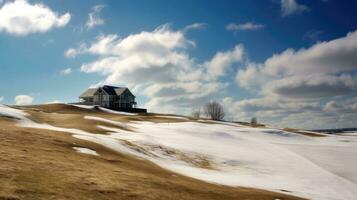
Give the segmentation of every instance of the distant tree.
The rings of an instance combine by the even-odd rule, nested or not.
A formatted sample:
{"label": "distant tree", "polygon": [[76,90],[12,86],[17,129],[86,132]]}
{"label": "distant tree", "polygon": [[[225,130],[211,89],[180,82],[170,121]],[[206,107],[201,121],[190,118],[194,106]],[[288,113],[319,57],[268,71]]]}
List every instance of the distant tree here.
{"label": "distant tree", "polygon": [[204,109],[204,113],[205,115],[213,120],[215,120],[220,121],[224,119],[225,115],[225,113],[223,107],[217,102],[213,101],[205,104]]}
{"label": "distant tree", "polygon": [[253,125],[257,125],[258,123],[256,116],[255,118],[254,116],[251,120],[250,124]]}
{"label": "distant tree", "polygon": [[200,108],[197,110],[193,110],[191,115],[193,115],[191,116],[195,119],[199,119],[201,115],[201,111]]}

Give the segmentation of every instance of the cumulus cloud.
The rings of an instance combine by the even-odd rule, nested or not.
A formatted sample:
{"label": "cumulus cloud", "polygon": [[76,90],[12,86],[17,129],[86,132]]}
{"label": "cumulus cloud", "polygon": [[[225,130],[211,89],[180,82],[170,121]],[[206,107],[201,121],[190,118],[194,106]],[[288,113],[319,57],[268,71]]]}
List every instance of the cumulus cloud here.
{"label": "cumulus cloud", "polygon": [[299,13],[310,10],[306,5],[298,4],[296,0],[281,0],[281,8],[282,16],[284,17],[297,13]]}
{"label": "cumulus cloud", "polygon": [[72,73],[72,69],[71,68],[67,68],[60,71],[61,76],[62,75],[68,75]]}
{"label": "cumulus cloud", "polygon": [[33,97],[26,95],[17,95],[14,100],[16,106],[17,105],[28,105],[32,104],[33,100]]}
{"label": "cumulus cloud", "polygon": [[241,87],[256,85],[257,81],[253,77],[260,77],[261,82],[258,86],[264,94],[274,94],[283,97],[317,98],[322,97],[330,97],[349,94],[356,91],[357,87],[357,76],[350,74],[357,70],[357,59],[355,55],[357,54],[357,31],[348,34],[344,37],[329,41],[317,43],[309,48],[296,51],[291,48],[279,54],[274,55],[261,64],[257,67],[249,65],[244,69],[239,70],[237,74],[237,81]]}
{"label": "cumulus cloud", "polygon": [[[257,63],[250,60],[242,45],[238,44],[230,49],[217,52],[209,59],[199,62],[189,54],[189,50],[196,47],[195,42],[187,38],[184,29],[174,30],[168,25],[163,25],[152,31],[145,31],[123,37],[114,34],[100,35],[91,42],[85,43],[80,43],[77,47],[69,49],[66,53],[74,57],[84,54],[95,55],[96,59],[81,65],[81,71],[85,73],[97,73],[103,77],[96,85],[106,84],[125,85],[131,88],[139,96],[144,96],[148,99],[145,106],[154,112],[172,112],[185,114],[191,112],[192,107],[197,107],[212,99],[221,101],[229,114],[228,119],[245,120],[249,121],[251,117],[256,116],[261,121],[283,126],[312,128],[339,123],[340,126],[348,126],[352,124],[343,121],[349,117],[357,117],[356,110],[348,112],[339,108],[334,114],[325,104],[329,101],[335,101],[340,105],[348,103],[350,110],[357,108],[356,99],[352,102],[343,101],[346,95],[353,95],[356,90],[356,60],[355,56],[357,52],[356,33],[351,33],[344,37],[329,41],[317,43],[309,48],[297,50],[289,49],[278,54],[273,55],[262,63]],[[254,91],[255,98],[237,100],[233,97],[222,98],[232,92],[231,85],[227,81],[231,80],[234,73],[238,86],[250,92]],[[235,69],[239,69],[235,75]]]}
{"label": "cumulus cloud", "polygon": [[354,76],[345,74],[347,75],[335,75],[337,76],[329,75],[317,75],[297,76],[293,76],[279,79],[273,82],[266,87],[267,91],[284,97],[295,98],[313,98],[328,97],[344,95],[355,92],[357,91],[357,78]]}
{"label": "cumulus cloud", "polygon": [[338,103],[335,101],[329,101],[329,103],[328,101],[324,107],[324,111],[329,112],[334,112],[342,108],[342,106]]}
{"label": "cumulus cloud", "polygon": [[207,69],[208,74],[212,77],[215,78],[224,75],[228,68],[232,66],[232,65],[236,63],[241,62],[244,60],[244,47],[241,45],[236,45],[233,50],[223,51],[225,52],[219,52],[209,61],[204,64]]}
{"label": "cumulus cloud", "polygon": [[77,56],[78,52],[76,49],[72,48],[71,48],[67,50],[66,50],[64,54],[65,56],[65,57],[69,58],[73,58]]}
{"label": "cumulus cloud", "polygon": [[271,97],[262,97],[246,99],[241,100],[237,101],[234,101],[228,97],[224,98],[224,103],[230,107],[232,112],[236,112],[243,115],[251,113],[258,113],[269,112],[270,114],[277,115],[277,114],[281,115],[285,115],[293,113],[298,113],[306,111],[320,111],[321,107],[320,103],[312,101],[311,102],[301,101],[292,101]]}
{"label": "cumulus cloud", "polygon": [[106,22],[100,17],[100,13],[105,6],[103,5],[94,5],[90,13],[88,15],[88,19],[86,23],[86,27],[89,29],[94,27],[95,26],[102,25]]}
{"label": "cumulus cloud", "polygon": [[265,27],[265,25],[261,24],[257,24],[253,22],[247,22],[242,24],[238,24],[232,23],[227,25],[226,28],[227,30],[234,31],[239,31],[252,30],[256,30],[261,29]]}
{"label": "cumulus cloud", "polygon": [[72,16],[68,13],[61,15],[53,11],[45,5],[40,3],[31,4],[25,0],[16,0],[14,1],[9,1],[2,5],[0,9],[0,30],[8,33],[16,35],[21,36],[27,35],[33,33],[41,33],[46,32],[56,27],[62,27],[68,24]]}
{"label": "cumulus cloud", "polygon": [[[193,105],[209,99],[223,88],[227,87],[226,83],[216,80],[221,76],[235,63],[242,60],[244,48],[239,44],[231,50],[219,52],[208,61],[201,63],[197,63],[188,53],[188,49],[195,47],[195,43],[184,35],[188,28],[177,30],[173,30],[167,23],[151,31],[145,31],[122,38],[115,34],[103,35],[98,36],[93,42],[80,44],[77,48],[72,48],[66,51],[65,55],[74,57],[83,54],[99,55],[98,59],[91,62],[82,64],[81,71],[85,73],[97,73],[103,75],[105,78],[97,84],[127,85],[150,99],[146,104],[152,111],[173,111],[173,109],[178,109],[182,112],[183,104],[188,110]],[[188,29],[197,28],[201,25],[190,25]]]}
{"label": "cumulus cloud", "polygon": [[[253,62],[248,62],[246,63],[246,67],[243,71],[242,69],[237,72],[235,79],[238,85],[243,88],[250,90],[255,88],[266,82],[266,80],[265,76],[261,75],[263,76],[260,75],[262,66],[262,64],[252,63]],[[258,79],[256,78],[259,77]]]}
{"label": "cumulus cloud", "polygon": [[351,100],[338,100],[324,104],[319,101],[309,101],[289,100],[272,97],[268,97],[264,97],[252,98],[235,101],[233,98],[227,97],[222,100],[222,104],[229,108],[227,115],[234,120],[244,121],[248,121],[253,117],[257,117],[261,122],[275,125],[279,127],[293,127],[309,129],[322,129],[348,127],[354,127],[357,119],[357,110],[352,110],[350,109],[357,105],[357,99],[355,98]]}
{"label": "cumulus cloud", "polygon": [[0,101],[1,103],[4,99],[4,97],[0,96]]}
{"label": "cumulus cloud", "polygon": [[193,71],[192,66],[192,61],[183,50],[189,46],[194,45],[192,41],[186,39],[181,31],[173,31],[166,25],[158,28],[151,32],[144,32],[137,34],[131,35],[125,38],[120,38],[116,35],[102,35],[97,37],[96,41],[86,48],[78,49],[78,53],[85,53],[101,55],[104,56],[94,62],[83,64],[80,69],[84,72],[91,73],[96,72],[104,75],[108,75],[104,83],[118,84],[119,82],[144,83],[169,82],[180,79],[185,78],[185,74]]}
{"label": "cumulus cloud", "polygon": [[244,68],[237,71],[236,77],[236,81],[239,86],[250,91],[256,91],[259,96],[255,98],[235,101],[226,99],[225,103],[230,102],[231,113],[239,113],[242,118],[249,120],[249,117],[258,116],[269,122],[281,125],[310,128],[317,128],[320,126],[325,128],[334,126],[339,127],[352,127],[357,118],[357,100],[356,96],[357,88],[357,79],[356,75],[357,69],[357,31],[345,35],[347,36],[339,38],[330,41],[320,42],[308,48],[298,50],[288,49],[267,59],[264,63],[258,63],[248,62]]}
{"label": "cumulus cloud", "polygon": [[350,98],[346,100],[339,101],[337,100],[333,100],[329,101],[324,105],[323,109],[325,112],[340,113],[356,113],[357,111],[357,97],[353,97],[355,98]]}

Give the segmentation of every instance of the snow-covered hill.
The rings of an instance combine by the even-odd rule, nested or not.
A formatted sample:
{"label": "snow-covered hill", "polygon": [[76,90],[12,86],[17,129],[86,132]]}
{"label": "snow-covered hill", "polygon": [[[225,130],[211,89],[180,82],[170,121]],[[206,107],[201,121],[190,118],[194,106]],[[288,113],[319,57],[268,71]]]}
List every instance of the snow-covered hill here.
{"label": "snow-covered hill", "polygon": [[[51,130],[70,133],[77,138],[97,143],[116,151],[140,157],[151,161],[162,167],[187,176],[206,181],[231,186],[244,186],[265,189],[313,199],[329,199],[333,200],[346,199],[357,199],[357,136],[331,136],[313,137],[271,128],[253,128],[226,122],[215,122],[207,120],[201,121],[194,121],[184,117],[166,116],[160,116],[160,119],[171,119],[158,121],[146,120],[144,116],[137,120],[134,115],[128,115],[129,120],[115,120],[101,116],[96,116],[89,114],[84,115],[82,120],[105,123],[96,126],[109,134],[99,134],[75,128],[65,128],[33,121],[30,115],[20,110],[0,105],[0,115],[18,119],[18,126]],[[124,113],[111,113],[111,115],[121,115]]]}

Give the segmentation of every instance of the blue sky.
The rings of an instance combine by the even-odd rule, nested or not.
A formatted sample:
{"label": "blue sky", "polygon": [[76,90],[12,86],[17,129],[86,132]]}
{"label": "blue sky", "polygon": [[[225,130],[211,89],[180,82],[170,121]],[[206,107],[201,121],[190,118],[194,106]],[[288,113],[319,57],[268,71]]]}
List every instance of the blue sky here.
{"label": "blue sky", "polygon": [[9,104],[45,103],[54,101],[67,102],[75,102],[80,93],[90,86],[105,84],[128,86],[137,96],[137,100],[140,106],[149,108],[149,111],[188,114],[210,100],[216,100],[224,105],[229,120],[248,120],[254,116],[264,122],[276,125],[304,128],[330,128],[355,126],[357,119],[357,79],[356,75],[357,63],[353,55],[357,55],[357,33],[353,34],[357,29],[357,1],[318,0],[308,1],[299,0],[231,1],[156,1],[23,1],[0,0],[0,103]]}

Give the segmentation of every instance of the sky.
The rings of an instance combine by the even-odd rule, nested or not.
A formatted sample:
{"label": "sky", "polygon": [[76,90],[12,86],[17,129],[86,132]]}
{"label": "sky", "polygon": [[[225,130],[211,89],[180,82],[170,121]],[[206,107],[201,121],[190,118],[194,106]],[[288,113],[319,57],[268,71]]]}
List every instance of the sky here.
{"label": "sky", "polygon": [[99,0],[75,1],[63,0],[0,0],[0,104],[21,105],[60,102],[77,102],[80,94],[88,88],[102,85],[127,86],[136,96],[139,107],[145,107],[151,112],[183,114],[189,115],[192,111],[200,109],[209,101],[216,101],[222,104],[226,112],[226,120],[247,121],[256,116],[258,121],[276,126],[313,129],[356,127],[357,121],[357,14],[357,1],[319,0],[237,0],[233,1],[195,0],[166,1],[162,0],[148,1],[140,0]]}

